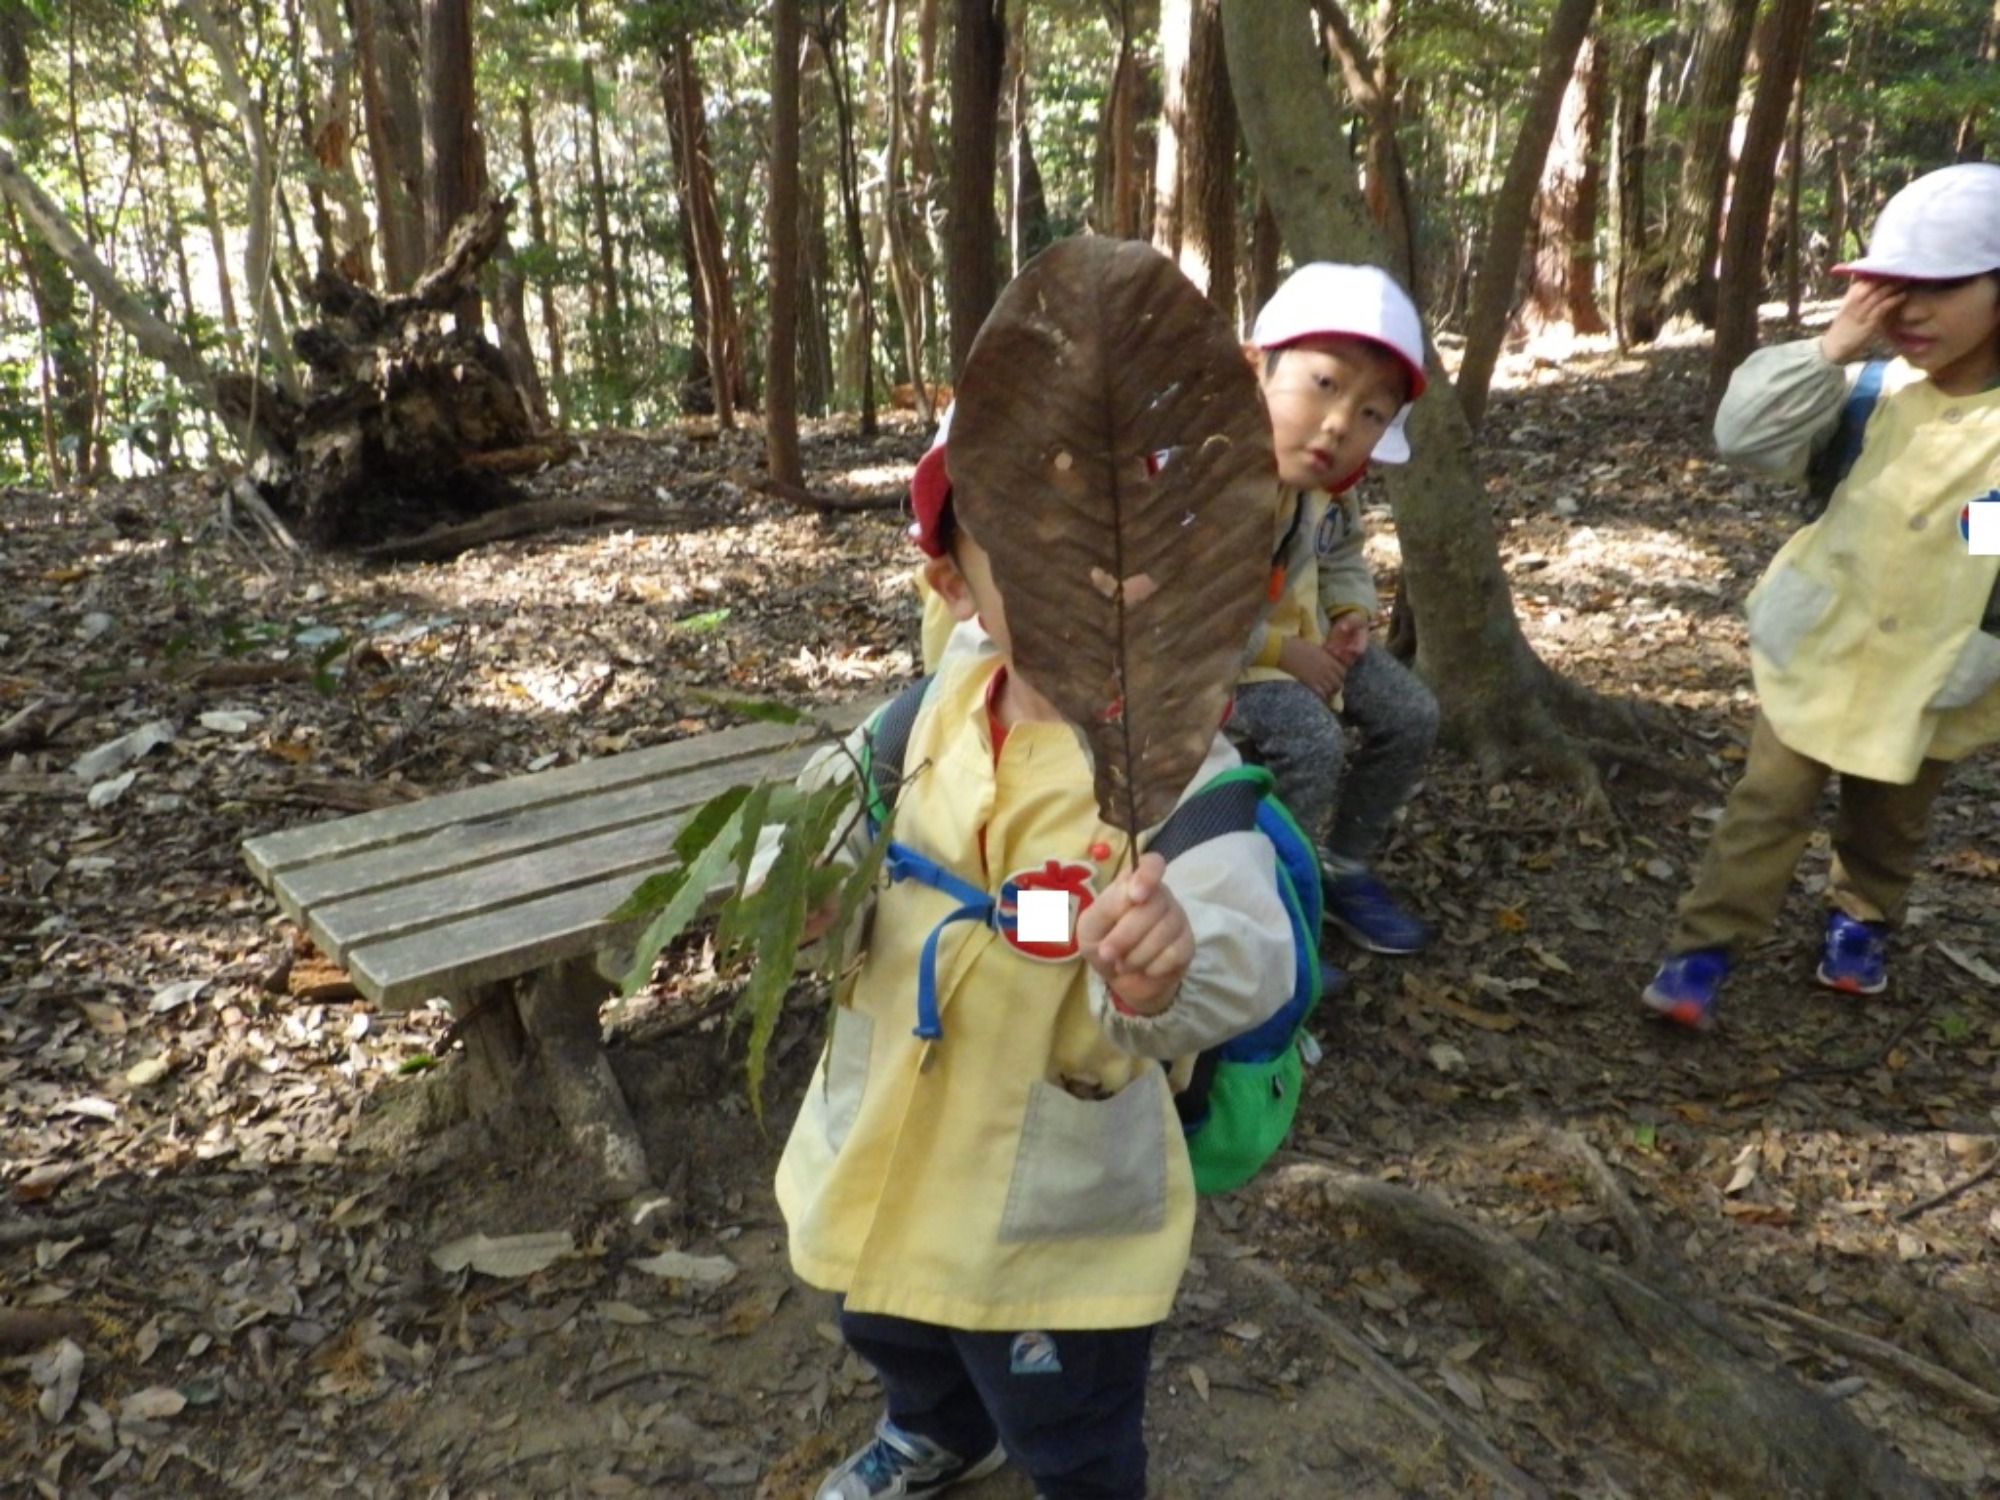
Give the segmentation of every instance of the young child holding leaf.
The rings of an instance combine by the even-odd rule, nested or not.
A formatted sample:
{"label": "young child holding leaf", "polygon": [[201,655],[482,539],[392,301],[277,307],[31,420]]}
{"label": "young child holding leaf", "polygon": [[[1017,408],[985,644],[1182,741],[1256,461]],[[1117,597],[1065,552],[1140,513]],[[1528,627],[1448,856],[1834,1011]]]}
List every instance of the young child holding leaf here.
{"label": "young child holding leaf", "polygon": [[[1254,829],[1213,836],[1167,861],[1143,851],[1146,834],[1236,755],[1219,731],[1265,576],[1251,541],[1270,466],[1266,422],[1225,324],[1165,258],[1143,245],[1095,238],[1063,242],[1030,264],[1000,298],[962,372],[951,437],[919,467],[912,498],[926,578],[956,620],[983,623],[987,647],[948,653],[916,710],[889,825],[895,844],[834,1006],[831,1033],[778,1167],[777,1193],[798,1275],[840,1295],[842,1336],[879,1374],[887,1408],[871,1440],[826,1476],[820,1500],[932,1494],[1014,1461],[1044,1498],[1145,1496],[1144,1404],[1154,1329],[1168,1313],[1188,1259],[1196,1198],[1169,1075],[1175,1063],[1274,1014],[1289,995],[1295,950],[1268,840]],[[862,775],[867,730],[809,767],[802,785]],[[1029,895],[1053,894],[1057,931],[1029,932]],[[1186,452],[1170,482],[1150,478],[1145,456],[1173,446]],[[859,865],[871,841],[856,827],[834,857]],[[1209,358],[1191,375],[1189,347]]]}
{"label": "young child holding leaf", "polygon": [[[1274,775],[1284,802],[1321,848],[1327,917],[1360,947],[1392,955],[1420,951],[1433,939],[1429,926],[1401,906],[1371,869],[1397,809],[1409,798],[1435,744],[1439,723],[1438,703],[1421,679],[1369,637],[1377,594],[1364,554],[1361,508],[1349,493],[1371,462],[1403,463],[1410,455],[1405,419],[1425,387],[1425,344],[1418,313],[1402,289],[1378,267],[1316,262],[1300,267],[1283,283],[1257,317],[1246,351],[1257,368],[1273,432],[1280,487],[1270,617],[1255,631],[1229,728]],[[1350,756],[1343,717],[1361,730],[1362,748]]]}

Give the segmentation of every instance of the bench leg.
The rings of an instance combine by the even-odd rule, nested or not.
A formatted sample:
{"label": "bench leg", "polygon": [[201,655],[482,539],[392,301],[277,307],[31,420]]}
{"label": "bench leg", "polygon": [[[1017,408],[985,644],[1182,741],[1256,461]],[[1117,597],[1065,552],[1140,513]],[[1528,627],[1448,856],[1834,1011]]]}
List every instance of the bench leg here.
{"label": "bench leg", "polygon": [[649,1164],[628,1104],[603,1051],[599,1009],[612,991],[587,958],[569,961],[521,980],[516,999],[531,1058],[537,1066],[551,1106],[575,1147],[602,1172],[606,1195],[619,1198],[632,1196],[652,1182]]}

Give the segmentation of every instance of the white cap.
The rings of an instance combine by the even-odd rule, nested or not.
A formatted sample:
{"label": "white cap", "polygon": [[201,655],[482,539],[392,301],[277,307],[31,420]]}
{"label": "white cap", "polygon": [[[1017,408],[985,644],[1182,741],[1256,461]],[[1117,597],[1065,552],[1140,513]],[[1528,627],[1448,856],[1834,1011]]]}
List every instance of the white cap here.
{"label": "white cap", "polygon": [[[1254,321],[1250,342],[1261,349],[1277,349],[1309,337],[1329,335],[1360,338],[1384,347],[1405,365],[1411,403],[1425,390],[1425,340],[1416,308],[1402,288],[1384,271],[1376,266],[1317,262],[1299,267],[1277,290]],[[1378,441],[1371,457],[1379,462],[1404,463],[1411,455],[1405,426],[1410,407],[1407,401]]]}
{"label": "white cap", "polygon": [[1963,163],[1936,170],[1914,180],[1888,200],[1876,221],[1865,257],[1832,268],[1839,274],[1920,280],[1947,280],[2000,270],[2000,164]]}

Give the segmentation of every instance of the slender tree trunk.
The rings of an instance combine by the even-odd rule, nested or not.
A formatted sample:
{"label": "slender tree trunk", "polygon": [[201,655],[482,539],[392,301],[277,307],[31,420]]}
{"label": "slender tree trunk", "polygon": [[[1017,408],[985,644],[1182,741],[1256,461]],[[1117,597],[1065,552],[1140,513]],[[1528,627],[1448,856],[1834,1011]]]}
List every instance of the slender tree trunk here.
{"label": "slender tree trunk", "polygon": [[[816,31],[816,40],[826,66],[828,86],[835,113],[837,159],[845,246],[856,313],[854,325],[858,349],[859,433],[873,438],[879,430],[874,381],[875,315],[872,268],[866,249],[855,137],[856,117],[846,59],[844,7],[834,9],[825,29]],[[793,112],[797,112],[797,82],[793,86]]]}
{"label": "slender tree trunk", "polygon": [[[483,148],[476,128],[471,0],[422,0],[426,189],[424,194],[425,258],[434,256],[459,220],[476,209],[483,194],[485,179]],[[481,327],[482,311],[476,285],[469,282],[465,293],[452,308],[458,327],[469,332]]]}
{"label": "slender tree trunk", "polygon": [[928,264],[919,256],[928,246],[919,199],[920,188],[911,170],[914,158],[909,133],[925,115],[913,105],[898,42],[901,0],[885,0],[879,38],[883,66],[886,125],[884,218],[888,244],[887,259],[903,345],[904,362],[919,413],[928,421],[935,417],[926,355],[932,324]]}
{"label": "slender tree trunk", "polygon": [[1389,258],[1385,263],[1407,286],[1418,287],[1425,281],[1418,254],[1408,172],[1400,147],[1396,78],[1382,43],[1395,23],[1395,0],[1387,0],[1376,12],[1377,23],[1375,43],[1363,38],[1337,0],[1316,0],[1315,9],[1325,30],[1328,51],[1339,64],[1348,94],[1366,123],[1363,183],[1368,209],[1383,236]]}
{"label": "slender tree trunk", "polygon": [[1005,45],[1005,0],[954,0],[955,19],[951,65],[952,123],[947,210],[946,282],[954,379],[998,293],[998,227],[995,209],[998,104]]}
{"label": "slender tree trunk", "polygon": [[[1650,152],[1649,99],[1658,50],[1651,25],[1641,24],[1626,46],[1617,68],[1617,158],[1616,189],[1618,245],[1613,281],[1615,317],[1622,346],[1650,343],[1658,334],[1663,263],[1655,251],[1647,188]],[[1664,10],[1668,0],[1627,0],[1626,17],[1644,24]]]}
{"label": "slender tree trunk", "polygon": [[[80,324],[73,282],[56,253],[41,238],[17,233],[17,247],[26,283],[35,307],[44,357],[44,459],[51,482],[65,483],[74,469],[72,455],[87,455],[96,398],[96,383]],[[43,139],[31,94],[31,41],[33,20],[20,0],[0,0],[0,136],[15,142],[31,162]]]}
{"label": "slender tree trunk", "polygon": [[264,365],[283,390],[296,394],[297,376],[275,292],[276,248],[273,229],[277,192],[276,160],[260,106],[245,82],[236,62],[236,41],[215,16],[207,0],[184,0],[183,9],[213,56],[221,89],[238,117],[248,169],[248,221],[245,245],[245,281],[257,347]]}
{"label": "slender tree trunk", "polygon": [[[1989,99],[1969,104],[1961,119],[1956,134],[1954,156],[1960,163],[1991,159],[1989,144],[1990,124],[1994,111]],[[2000,67],[2000,0],[1994,0],[1978,53],[1984,76],[1991,79]]]}
{"label": "slender tree trunk", "polygon": [[1712,414],[1735,367],[1756,347],[1758,310],[1764,281],[1764,247],[1779,155],[1792,102],[1812,30],[1816,0],[1772,0],[1757,36],[1758,80],[1740,151],[1724,237],[1708,395],[1709,410]]}
{"label": "slender tree trunk", "polygon": [[1724,198],[1730,166],[1730,141],[1758,0],[1715,0],[1704,9],[1704,27],[1695,57],[1695,75],[1685,128],[1679,184],[1663,247],[1667,262],[1662,292],[1664,314],[1691,313],[1705,324],[1713,323],[1714,265],[1720,237]]}
{"label": "slender tree trunk", "polygon": [[52,199],[21,170],[11,153],[0,146],[0,192],[19,213],[26,226],[43,241],[146,356],[159,362],[209,409],[219,414],[244,448],[254,454],[286,445],[293,409],[282,393],[258,388],[252,379],[219,377],[179,335],[121,283]]}
{"label": "slender tree trunk", "polygon": [[1557,124],[1561,101],[1594,10],[1595,0],[1558,0],[1543,40],[1534,88],[1505,174],[1489,211],[1486,245],[1479,265],[1458,378],[1459,397],[1468,421],[1477,428],[1485,409],[1491,380],[1513,304],[1535,193]]}
{"label": "slender tree trunk", "polygon": [[1182,270],[1221,310],[1234,314],[1236,272],[1236,160],[1239,129],[1230,88],[1221,28],[1220,0],[1194,0],[1186,86],[1187,115],[1192,133],[1180,154],[1184,218],[1178,258]]}
{"label": "slender tree trunk", "polygon": [[[550,236],[531,98],[526,90],[516,96],[517,132],[527,198],[531,247],[541,258],[545,266],[553,261],[555,247]],[[544,340],[547,347],[551,385],[560,393],[566,383],[566,359],[563,326],[553,288],[554,277],[546,271],[537,284]]]}
{"label": "slender tree trunk", "polygon": [[763,408],[769,476],[780,484],[803,487],[797,411],[797,333],[799,250],[800,57],[802,41],[798,0],[775,0],[773,11],[770,180],[767,214],[769,244],[768,335]]}
{"label": "slender tree trunk", "polygon": [[362,105],[383,258],[383,283],[390,292],[406,291],[422,269],[425,257],[423,209],[423,118],[417,90],[418,47],[415,20],[407,0],[346,0],[353,29],[360,76]]}
{"label": "slender tree trunk", "polygon": [[1115,0],[1116,49],[1109,88],[1099,121],[1096,180],[1096,219],[1098,231],[1125,239],[1143,234],[1147,221],[1145,198],[1145,167],[1140,142],[1143,70],[1138,51],[1138,25],[1132,0]]}
{"label": "slender tree trunk", "polygon": [[1182,242],[1184,209],[1181,159],[1192,129],[1187,110],[1188,76],[1195,0],[1161,0],[1158,42],[1161,60],[1162,99],[1154,164],[1154,209],[1151,241],[1164,254],[1178,258]]}
{"label": "slender tree trunk", "polygon": [[1528,283],[1521,313],[1522,324],[1531,330],[1565,326],[1580,334],[1602,333],[1606,326],[1595,301],[1595,255],[1605,51],[1586,37],[1564,96],[1558,123],[1534,206],[1530,243]]}
{"label": "slender tree trunk", "polygon": [[[1432,352],[1427,355],[1431,391],[1412,408],[1412,463],[1386,474],[1403,551],[1410,596],[1424,621],[1418,668],[1439,694],[1447,737],[1473,754],[1489,776],[1523,764],[1547,768],[1596,791],[1595,772],[1553,716],[1584,698],[1536,658],[1515,616],[1486,497],[1474,464],[1475,438]],[[1341,117],[1321,75],[1307,0],[1287,6],[1226,4],[1222,10],[1231,79],[1251,158],[1295,257],[1382,263],[1381,238],[1362,200]]]}
{"label": "slender tree trunk", "polygon": [[344,31],[338,0],[307,0],[316,46],[326,71],[324,91],[315,96],[302,87],[302,101],[308,101],[308,147],[324,171],[329,192],[338,211],[337,241],[332,260],[351,281],[370,286],[377,284],[370,242],[374,238],[354,160],[353,131],[356,62]]}
{"label": "slender tree trunk", "polygon": [[708,152],[702,89],[689,37],[680,34],[673,39],[662,59],[662,82],[684,216],[688,224],[706,312],[706,350],[710,368],[715,415],[723,429],[734,427],[737,402],[745,395],[740,333],[734,309],[733,292],[714,184],[714,168]]}

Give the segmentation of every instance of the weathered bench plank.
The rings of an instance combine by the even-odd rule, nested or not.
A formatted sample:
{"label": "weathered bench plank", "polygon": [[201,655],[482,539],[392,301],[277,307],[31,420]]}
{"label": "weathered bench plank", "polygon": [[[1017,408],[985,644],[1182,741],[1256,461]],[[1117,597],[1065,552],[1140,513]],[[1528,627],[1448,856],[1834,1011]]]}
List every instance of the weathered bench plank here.
{"label": "weathered bench plank", "polygon": [[[760,723],[254,838],[243,846],[250,868],[331,958],[345,966],[360,992],[387,1007],[405,1007],[437,995],[460,997],[473,989],[593,955],[616,937],[605,918],[644,878],[669,863],[675,838],[693,809],[733,784],[794,775],[815,743],[808,727]],[[826,722],[844,733],[876,706],[867,702],[829,711]]]}

